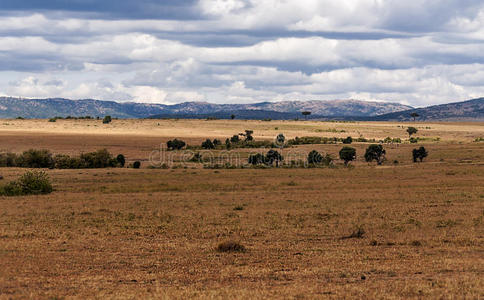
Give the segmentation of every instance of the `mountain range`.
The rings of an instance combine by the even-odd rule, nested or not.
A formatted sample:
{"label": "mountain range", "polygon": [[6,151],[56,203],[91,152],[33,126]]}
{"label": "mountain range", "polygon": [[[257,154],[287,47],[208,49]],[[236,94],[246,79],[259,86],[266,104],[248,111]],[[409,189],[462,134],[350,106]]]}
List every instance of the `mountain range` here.
{"label": "mountain range", "polygon": [[[172,105],[128,102],[124,103],[89,99],[81,100],[72,100],[60,98],[38,99],[27,99],[7,97],[0,97],[0,118],[44,118],[74,116],[90,116],[95,117],[108,115],[119,118],[214,118],[223,119],[230,118],[232,114],[238,119],[293,119],[297,118],[382,121],[408,121],[413,120],[412,113],[418,114],[417,120],[428,121],[484,121],[484,97],[467,101],[417,108],[396,103],[352,100],[310,101],[295,101],[265,102],[250,104],[216,104],[204,102],[186,102]],[[302,111],[312,112],[309,116],[302,117]]]}
{"label": "mountain range", "polygon": [[296,101],[266,102],[251,104],[215,104],[204,102],[186,102],[172,105],[139,103],[130,102],[126,103],[88,99],[84,100],[72,100],[59,98],[39,99],[26,99],[7,97],[0,97],[0,118],[13,118],[17,117],[30,118],[48,118],[56,116],[101,116],[108,115],[119,118],[145,118],[150,117],[167,118],[171,117],[186,118],[203,118],[207,117],[228,118],[233,114],[238,118],[245,119],[290,119],[302,117],[301,111],[311,111],[310,118],[333,117],[369,117],[412,109],[412,107],[396,103],[374,102],[351,100],[311,101]]}

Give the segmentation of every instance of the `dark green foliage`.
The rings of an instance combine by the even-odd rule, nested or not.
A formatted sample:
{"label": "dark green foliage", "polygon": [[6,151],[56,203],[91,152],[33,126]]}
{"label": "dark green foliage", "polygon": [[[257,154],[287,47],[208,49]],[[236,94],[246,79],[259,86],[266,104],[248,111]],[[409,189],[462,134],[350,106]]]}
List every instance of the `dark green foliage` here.
{"label": "dark green foliage", "polygon": [[231,149],[232,146],[230,140],[227,138],[225,141],[226,150],[227,149]]}
{"label": "dark green foliage", "polygon": [[279,165],[279,162],[283,160],[283,158],[281,154],[278,151],[274,150],[269,150],[265,157],[266,158],[265,163],[268,165],[273,165],[274,161],[276,163],[276,167],[280,166]]}
{"label": "dark green foliage", "polygon": [[108,116],[105,116],[103,120],[103,124],[107,124],[111,123],[112,119],[111,116],[107,115]]}
{"label": "dark green foliage", "polygon": [[412,137],[409,139],[410,144],[411,143],[418,143],[418,140],[420,139]]}
{"label": "dark green foliage", "polygon": [[124,167],[125,165],[126,159],[125,161],[125,156],[123,154],[119,154],[116,158],[116,160],[118,164],[120,167]]}
{"label": "dark green foliage", "polygon": [[356,158],[356,149],[351,147],[345,146],[339,152],[339,158],[343,160],[345,165],[348,165],[349,162],[355,160]]}
{"label": "dark green foliage", "polygon": [[235,119],[235,115],[233,113],[230,117],[232,120]]}
{"label": "dark green foliage", "polygon": [[383,140],[383,142],[388,144],[391,143],[400,143],[403,141],[399,138],[395,138],[387,137]]}
{"label": "dark green foliage", "polygon": [[234,135],[230,138],[230,142],[232,143],[236,143],[240,142],[240,140],[239,135]]}
{"label": "dark green foliage", "polygon": [[53,188],[51,184],[48,176],[45,172],[39,171],[28,171],[17,180],[11,182],[4,186],[0,187],[0,195],[11,196],[31,195],[44,194],[48,194],[52,192]]}
{"label": "dark green foliage", "polygon": [[135,169],[139,169],[141,165],[141,162],[139,161],[135,161],[133,164],[133,168]]}
{"label": "dark green foliage", "polygon": [[312,150],[308,155],[307,160],[309,164],[319,164],[323,161],[323,157],[318,151],[314,150]]}
{"label": "dark green foliage", "polygon": [[59,154],[54,157],[54,168],[59,169],[76,169],[83,168],[83,166],[80,158],[74,157],[70,157],[69,155]]}
{"label": "dark green foliage", "polygon": [[406,130],[409,135],[410,138],[412,135],[417,133],[418,131],[418,129],[414,127],[408,127],[407,130]]}
{"label": "dark green foliage", "polygon": [[245,141],[252,141],[253,139],[253,135],[252,137],[253,131],[251,130],[245,130],[245,134],[243,134],[245,137]]}
{"label": "dark green foliage", "polygon": [[416,118],[420,116],[418,113],[414,112],[409,115],[414,119],[414,122]]}
{"label": "dark green foliage", "polygon": [[428,156],[428,152],[423,146],[417,149],[413,149],[412,153],[413,155],[413,161],[416,162],[417,162],[417,159],[419,159],[421,163],[422,162],[424,158]]}
{"label": "dark green foliage", "polygon": [[215,146],[211,140],[209,139],[205,140],[207,141],[202,142],[201,147],[205,149],[214,149],[215,147]]}
{"label": "dark green foliage", "polygon": [[222,144],[220,140],[218,139],[214,139],[213,142],[213,144],[215,147],[221,145]]}
{"label": "dark green foliage", "polygon": [[17,155],[14,153],[0,153],[0,167],[16,167],[17,165],[16,160],[17,162]]}
{"label": "dark green foliage", "polygon": [[172,140],[170,140],[167,142],[167,146],[168,150],[179,150],[185,147],[186,143],[184,141],[176,139]]}
{"label": "dark green foliage", "polygon": [[35,168],[51,168],[55,165],[50,151],[43,149],[40,150],[36,149],[29,149],[31,150],[24,151],[21,155],[17,157],[16,166],[20,167]]}
{"label": "dark green foliage", "polygon": [[255,153],[257,154],[253,154],[249,155],[248,162],[248,163],[253,165],[257,165],[265,163],[266,159],[264,155],[260,153]]}
{"label": "dark green foliage", "polygon": [[117,162],[116,161],[112,156],[106,149],[102,149],[95,152],[85,153],[81,154],[80,157],[81,165],[85,168],[100,168],[115,167]]}
{"label": "dark green foliage", "polygon": [[341,141],[343,142],[341,143],[346,144],[352,144],[353,140],[352,137],[349,136]]}
{"label": "dark green foliage", "polygon": [[375,160],[379,166],[382,164],[385,158],[386,151],[384,149],[382,145],[378,144],[372,144],[367,148],[364,156],[366,161],[369,162]]}

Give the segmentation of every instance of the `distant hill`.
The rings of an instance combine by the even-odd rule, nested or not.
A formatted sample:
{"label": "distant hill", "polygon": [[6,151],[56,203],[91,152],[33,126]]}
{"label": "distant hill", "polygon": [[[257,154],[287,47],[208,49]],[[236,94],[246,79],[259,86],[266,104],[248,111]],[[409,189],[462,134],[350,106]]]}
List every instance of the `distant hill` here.
{"label": "distant hill", "polygon": [[431,106],[424,108],[413,109],[370,117],[364,119],[379,121],[409,121],[413,120],[412,113],[416,113],[420,116],[415,119],[421,121],[484,121],[484,97],[476,99],[460,102]]}
{"label": "distant hill", "polygon": [[306,101],[265,102],[252,104],[215,104],[204,102],[188,102],[172,105],[140,103],[122,103],[111,101],[104,101],[88,99],[84,100],[72,100],[59,98],[41,99],[23,99],[7,97],[0,97],[0,118],[13,118],[17,117],[32,118],[47,118],[57,116],[100,116],[109,115],[120,118],[172,117],[185,118],[203,118],[207,117],[228,118],[233,114],[242,119],[286,119],[301,118],[301,111],[311,111],[310,118],[358,116],[359,117],[369,117],[411,109],[412,107],[395,103],[359,101],[358,100]]}

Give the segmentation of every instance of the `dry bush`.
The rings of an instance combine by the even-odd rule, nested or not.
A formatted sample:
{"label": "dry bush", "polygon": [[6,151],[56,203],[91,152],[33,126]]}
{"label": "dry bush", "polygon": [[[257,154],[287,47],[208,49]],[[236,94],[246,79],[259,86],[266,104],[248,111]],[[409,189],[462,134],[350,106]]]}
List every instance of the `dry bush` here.
{"label": "dry bush", "polygon": [[246,248],[242,244],[232,241],[227,241],[219,244],[216,249],[219,252],[246,252]]}

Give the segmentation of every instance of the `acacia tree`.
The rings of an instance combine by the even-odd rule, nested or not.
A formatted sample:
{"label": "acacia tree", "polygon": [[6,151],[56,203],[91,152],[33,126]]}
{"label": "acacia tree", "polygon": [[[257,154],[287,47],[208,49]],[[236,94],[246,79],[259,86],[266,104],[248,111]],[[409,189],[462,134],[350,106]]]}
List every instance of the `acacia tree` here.
{"label": "acacia tree", "polygon": [[413,155],[413,161],[416,162],[417,162],[417,159],[419,159],[421,163],[422,162],[424,158],[428,156],[428,152],[423,146],[417,149],[413,149],[412,153]]}
{"label": "acacia tree", "polygon": [[308,116],[312,114],[311,113],[310,111],[303,111],[302,113],[303,117],[304,115],[306,120],[307,120]]}
{"label": "acacia tree", "polygon": [[339,152],[339,158],[343,160],[345,165],[348,165],[349,162],[355,160],[356,158],[356,149],[351,147],[345,146]]}
{"label": "acacia tree", "polygon": [[283,158],[281,154],[278,151],[274,150],[269,150],[265,157],[266,159],[266,164],[271,165],[275,162],[276,162],[276,167],[279,167],[279,162],[283,160]]}
{"label": "acacia tree", "polygon": [[409,135],[409,139],[414,133],[415,135],[418,131],[418,129],[414,127],[408,127],[407,130],[406,130]]}
{"label": "acacia tree", "polygon": [[382,164],[385,158],[386,150],[384,150],[383,146],[379,144],[372,144],[367,148],[364,156],[366,161],[369,162],[375,160],[379,166]]}
{"label": "acacia tree", "polygon": [[416,118],[420,116],[418,113],[414,112],[413,111],[410,115],[413,119],[415,123]]}
{"label": "acacia tree", "polygon": [[312,150],[308,155],[307,160],[309,164],[319,164],[323,161],[323,157],[318,151],[314,150]]}

